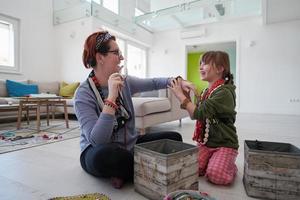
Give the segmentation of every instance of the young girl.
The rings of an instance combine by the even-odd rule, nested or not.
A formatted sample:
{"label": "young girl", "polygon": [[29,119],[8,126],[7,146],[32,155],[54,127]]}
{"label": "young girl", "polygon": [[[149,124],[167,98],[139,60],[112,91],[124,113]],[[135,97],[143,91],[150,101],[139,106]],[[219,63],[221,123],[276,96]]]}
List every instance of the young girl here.
{"label": "young girl", "polygon": [[208,82],[208,87],[203,91],[196,104],[193,104],[187,93],[195,88],[192,84],[188,84],[179,79],[171,84],[171,89],[181,103],[181,108],[186,109],[192,118],[197,120],[193,138],[197,143],[199,147],[199,155],[198,159],[199,167],[199,175],[201,176],[205,175],[209,181],[216,184],[225,185],[232,183],[237,172],[237,168],[235,162],[238,152],[238,140],[236,132],[235,121],[236,115],[235,108],[236,102],[235,87],[233,84],[233,77],[230,71],[229,57],[227,53],[219,51],[209,51],[204,54],[200,63],[200,70],[201,79]]}

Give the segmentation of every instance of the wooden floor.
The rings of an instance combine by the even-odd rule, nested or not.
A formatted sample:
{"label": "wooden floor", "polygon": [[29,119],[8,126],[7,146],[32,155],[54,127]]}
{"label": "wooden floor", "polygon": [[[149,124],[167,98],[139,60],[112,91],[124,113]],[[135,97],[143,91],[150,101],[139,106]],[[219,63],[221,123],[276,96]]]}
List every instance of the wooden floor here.
{"label": "wooden floor", "polygon": [[[79,138],[69,140],[9,153],[4,154],[0,154],[0,200],[21,199],[35,200],[46,199],[57,196],[99,192],[108,195],[112,200],[116,200],[120,199],[125,200],[142,200],[147,199],[135,192],[132,184],[128,184],[120,190],[113,189],[108,181],[90,176],[81,169],[79,162]],[[199,178],[199,190],[210,194],[219,200],[237,200],[254,199],[247,196],[244,189],[242,181],[244,158],[244,140],[255,140],[255,139],[267,141],[285,142],[293,144],[300,148],[300,116],[267,115],[239,114],[237,118],[237,126],[240,144],[239,155],[236,162],[239,170],[238,175],[234,184],[228,187],[216,186],[209,183],[203,177]],[[170,130],[178,130],[183,136],[184,142],[193,143],[191,137],[194,127],[194,122],[189,119],[184,119],[181,128],[178,122],[167,123],[151,128],[151,131]]]}

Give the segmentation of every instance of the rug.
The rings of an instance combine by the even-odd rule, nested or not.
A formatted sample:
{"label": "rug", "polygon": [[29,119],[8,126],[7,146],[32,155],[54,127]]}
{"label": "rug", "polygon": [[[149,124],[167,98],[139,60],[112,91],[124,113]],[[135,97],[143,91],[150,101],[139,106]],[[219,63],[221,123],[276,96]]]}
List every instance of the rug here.
{"label": "rug", "polygon": [[110,200],[110,198],[103,194],[98,193],[94,193],[92,194],[85,194],[73,196],[59,197],[57,197],[49,199],[50,200]]}
{"label": "rug", "polygon": [[216,200],[216,199],[212,197],[208,194],[204,192],[202,192],[195,190],[180,190],[172,192],[165,197],[164,198],[163,200]]}
{"label": "rug", "polygon": [[79,123],[75,120],[69,120],[69,128],[67,128],[64,120],[57,119],[53,120],[50,120],[50,124],[48,127],[46,120],[41,120],[40,132],[37,131],[36,125],[36,121],[31,121],[28,126],[26,122],[22,122],[21,129],[17,130],[16,127],[16,123],[8,123],[0,124],[0,154],[18,150],[24,149],[56,142],[62,141],[68,139],[79,137],[80,135]]}

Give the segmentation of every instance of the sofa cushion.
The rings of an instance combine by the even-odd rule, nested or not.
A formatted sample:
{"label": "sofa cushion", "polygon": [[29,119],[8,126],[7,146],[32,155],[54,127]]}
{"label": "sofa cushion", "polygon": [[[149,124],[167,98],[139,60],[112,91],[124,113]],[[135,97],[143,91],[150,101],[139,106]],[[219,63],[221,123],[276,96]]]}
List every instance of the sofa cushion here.
{"label": "sofa cushion", "polygon": [[7,97],[7,98],[4,99],[9,103],[7,104],[19,104],[20,99]]}
{"label": "sofa cushion", "polygon": [[71,83],[69,84],[63,81],[60,85],[60,89],[59,94],[60,96],[72,98],[74,95],[74,94],[80,83],[78,82]]}
{"label": "sofa cushion", "polygon": [[8,104],[8,100],[7,102],[6,98],[1,98],[0,96],[0,105],[7,104]]}
{"label": "sofa cushion", "polygon": [[133,98],[132,99],[136,117],[141,117],[150,114],[168,111],[171,109],[171,105],[169,100],[168,98],[150,97],[135,97]]}
{"label": "sofa cushion", "polygon": [[69,107],[74,105],[74,99],[65,99],[66,101],[67,106],[69,106]]}
{"label": "sofa cushion", "polygon": [[29,80],[28,82],[31,84],[35,84],[38,85],[38,93],[42,93],[57,94],[58,96],[59,92],[59,82],[54,81],[48,82],[45,81],[45,82]]}
{"label": "sofa cushion", "polygon": [[8,96],[6,88],[6,80],[0,80],[0,97],[7,97]]}
{"label": "sofa cushion", "polygon": [[38,86],[34,84],[26,84],[19,82],[8,80],[6,80],[6,89],[7,87],[8,96],[13,97],[18,97],[25,96],[31,94],[37,94],[38,92]]}
{"label": "sofa cushion", "polygon": [[158,90],[152,90],[154,91],[142,92],[140,93],[140,97],[158,97],[159,93],[158,94]]}
{"label": "sofa cushion", "polygon": [[168,97],[168,92],[167,90],[169,89],[160,89],[158,90],[148,91],[146,92],[136,93],[132,96],[135,97]]}

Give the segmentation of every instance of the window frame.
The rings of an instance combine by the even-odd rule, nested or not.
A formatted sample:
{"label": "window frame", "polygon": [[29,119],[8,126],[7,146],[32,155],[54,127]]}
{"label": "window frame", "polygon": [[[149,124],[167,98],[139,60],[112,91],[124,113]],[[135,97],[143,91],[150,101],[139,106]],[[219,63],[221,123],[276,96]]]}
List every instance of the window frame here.
{"label": "window frame", "polygon": [[14,17],[13,17],[0,13],[0,20],[7,23],[12,24],[13,28],[13,32],[14,44],[13,48],[14,56],[14,66],[0,65],[0,73],[5,73],[20,74],[21,70],[20,65],[20,20]]}

